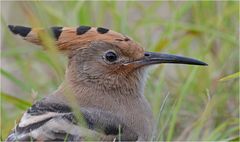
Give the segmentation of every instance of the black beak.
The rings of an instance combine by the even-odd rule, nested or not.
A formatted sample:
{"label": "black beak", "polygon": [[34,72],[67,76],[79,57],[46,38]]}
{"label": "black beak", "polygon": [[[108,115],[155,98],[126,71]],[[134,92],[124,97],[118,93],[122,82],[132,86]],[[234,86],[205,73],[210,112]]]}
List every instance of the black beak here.
{"label": "black beak", "polygon": [[198,65],[205,66],[209,65],[201,61],[194,59],[180,56],[168,54],[164,54],[151,52],[145,52],[144,56],[145,57],[141,60],[137,62],[143,65],[159,64],[164,63],[182,64]]}

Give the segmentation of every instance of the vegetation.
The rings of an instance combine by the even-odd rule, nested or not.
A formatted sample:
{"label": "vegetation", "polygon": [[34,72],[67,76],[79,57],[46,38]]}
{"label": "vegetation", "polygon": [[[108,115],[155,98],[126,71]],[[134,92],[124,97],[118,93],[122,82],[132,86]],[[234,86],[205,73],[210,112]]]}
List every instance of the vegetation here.
{"label": "vegetation", "polygon": [[181,54],[185,56],[197,58],[209,64],[207,67],[180,65],[159,65],[149,70],[149,77],[146,84],[145,94],[151,104],[156,121],[156,135],[155,140],[163,141],[170,140],[209,140],[213,141],[222,140],[226,141],[235,140],[239,140],[239,35],[239,2],[229,2],[225,1],[213,2],[165,2],[161,1],[151,2],[110,1],[94,2],[77,1],[65,2],[47,2],[34,1],[30,2],[1,2],[2,13],[1,11],[2,42],[1,45],[2,49],[1,56],[1,139],[5,139],[7,135],[14,126],[28,106],[56,89],[64,78],[64,72],[66,64],[66,58],[50,50],[44,50],[32,44],[16,38],[8,31],[7,24],[24,25],[34,27],[67,26],[72,26],[85,25],[106,27],[128,35],[140,43],[146,50],[176,54]]}

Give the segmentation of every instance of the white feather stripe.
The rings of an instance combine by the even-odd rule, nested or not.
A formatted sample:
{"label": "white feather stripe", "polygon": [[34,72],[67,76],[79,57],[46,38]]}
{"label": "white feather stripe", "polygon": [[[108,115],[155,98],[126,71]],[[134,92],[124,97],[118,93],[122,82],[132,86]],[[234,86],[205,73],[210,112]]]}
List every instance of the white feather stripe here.
{"label": "white feather stripe", "polygon": [[52,117],[61,116],[68,114],[71,114],[69,113],[61,113],[53,112],[49,112],[39,115],[34,116],[29,114],[26,112],[25,112],[18,126],[21,127],[25,127],[32,124],[37,123],[41,121],[45,120]]}

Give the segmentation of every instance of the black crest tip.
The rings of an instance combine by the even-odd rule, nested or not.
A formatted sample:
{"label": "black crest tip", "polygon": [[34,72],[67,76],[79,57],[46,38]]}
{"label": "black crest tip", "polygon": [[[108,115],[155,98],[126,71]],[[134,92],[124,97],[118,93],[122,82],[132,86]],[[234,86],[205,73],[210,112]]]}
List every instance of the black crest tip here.
{"label": "black crest tip", "polygon": [[8,25],[9,30],[14,33],[14,26],[12,25]]}
{"label": "black crest tip", "polygon": [[76,31],[77,35],[81,35],[86,33],[87,31],[91,29],[91,27],[89,26],[79,26]]}
{"label": "black crest tip", "polygon": [[8,25],[8,27],[12,33],[21,35],[22,37],[26,37],[31,30],[31,28],[22,26],[18,26]]}
{"label": "black crest tip", "polygon": [[99,27],[98,26],[97,31],[98,33],[103,34],[107,33],[107,32],[110,30],[105,28]]}
{"label": "black crest tip", "polygon": [[55,39],[56,39],[57,41],[60,36],[62,32],[62,28],[64,27],[51,27],[52,32]]}

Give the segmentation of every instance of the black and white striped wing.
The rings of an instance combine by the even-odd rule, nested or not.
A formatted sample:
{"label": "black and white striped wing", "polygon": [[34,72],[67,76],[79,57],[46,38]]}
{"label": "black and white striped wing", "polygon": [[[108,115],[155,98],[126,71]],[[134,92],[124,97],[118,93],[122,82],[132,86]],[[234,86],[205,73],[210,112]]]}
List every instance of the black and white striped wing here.
{"label": "black and white striped wing", "polygon": [[48,140],[49,141],[80,141],[89,136],[90,137],[94,137],[98,135],[97,132],[96,132],[84,127],[80,127],[77,123],[72,112],[70,108],[64,105],[58,104],[46,104],[39,102],[34,105],[26,112],[24,114],[20,122],[8,137],[6,141],[33,141],[37,140],[44,141]]}

